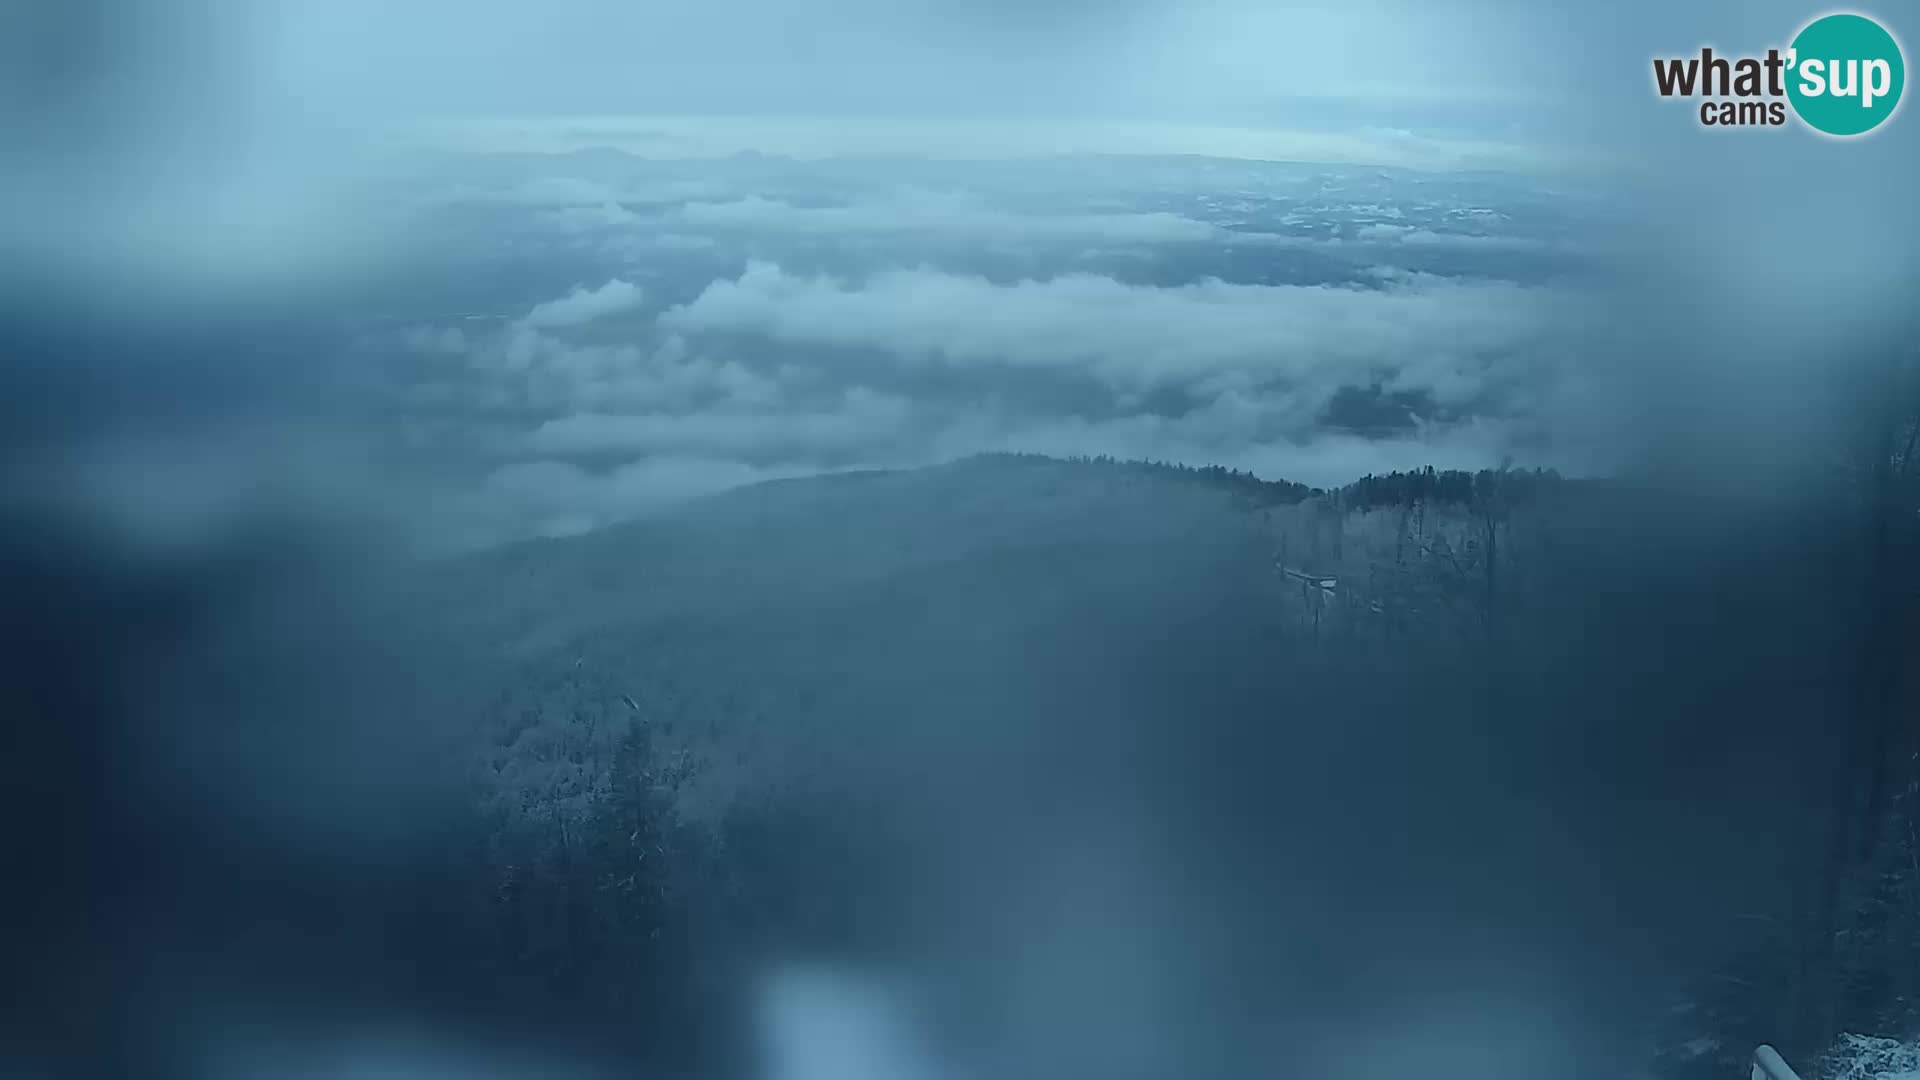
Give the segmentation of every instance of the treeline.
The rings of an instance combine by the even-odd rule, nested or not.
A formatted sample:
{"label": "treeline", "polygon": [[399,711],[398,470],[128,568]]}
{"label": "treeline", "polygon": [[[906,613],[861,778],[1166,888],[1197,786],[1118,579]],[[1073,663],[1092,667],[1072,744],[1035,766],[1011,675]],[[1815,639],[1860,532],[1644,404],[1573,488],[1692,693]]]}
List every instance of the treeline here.
{"label": "treeline", "polygon": [[1072,464],[1149,476],[1164,477],[1197,482],[1229,492],[1258,506],[1290,505],[1324,493],[1322,489],[1290,481],[1264,479],[1249,471],[1230,469],[1220,465],[1198,466],[1155,460],[1116,458],[1110,455],[1074,455],[1062,458],[1030,453],[992,453],[983,458],[1035,463],[1065,461]]}
{"label": "treeline", "polygon": [[1416,501],[1439,505],[1484,506],[1496,500],[1506,507],[1529,505],[1577,483],[1550,468],[1519,469],[1437,470],[1431,466],[1419,469],[1367,475],[1342,487],[1326,489],[1282,479],[1265,479],[1250,471],[1218,465],[1199,466],[1149,459],[1122,459],[1107,455],[1075,455],[1062,459],[1031,453],[984,454],[988,458],[1030,462],[1057,461],[1190,481],[1227,491],[1259,507],[1293,505],[1314,498],[1324,498],[1341,508],[1356,511],[1408,505]]}
{"label": "treeline", "polygon": [[1554,469],[1485,469],[1474,472],[1459,470],[1436,470],[1430,466],[1426,469],[1365,476],[1337,491],[1340,506],[1354,511],[1406,505],[1416,502],[1462,506],[1485,505],[1496,502],[1508,507],[1533,504],[1564,489],[1570,482]]}

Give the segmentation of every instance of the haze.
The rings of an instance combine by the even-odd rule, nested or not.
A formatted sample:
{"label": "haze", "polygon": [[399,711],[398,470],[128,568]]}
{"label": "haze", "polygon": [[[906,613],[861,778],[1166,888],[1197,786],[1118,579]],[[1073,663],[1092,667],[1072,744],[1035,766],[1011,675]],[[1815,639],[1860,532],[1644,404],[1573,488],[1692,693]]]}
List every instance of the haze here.
{"label": "haze", "polygon": [[1849,141],[1788,128],[1716,132],[1652,90],[1651,57],[1780,47],[1816,12],[1784,3],[1118,2],[74,0],[0,8],[0,440],[4,469],[10,900],[0,1069],[59,1076],[510,1076],[1543,1078],[1740,1076],[1763,1041],[1815,1076],[1892,1077],[1912,1063],[1920,933],[1912,817],[1919,499],[1913,117]]}

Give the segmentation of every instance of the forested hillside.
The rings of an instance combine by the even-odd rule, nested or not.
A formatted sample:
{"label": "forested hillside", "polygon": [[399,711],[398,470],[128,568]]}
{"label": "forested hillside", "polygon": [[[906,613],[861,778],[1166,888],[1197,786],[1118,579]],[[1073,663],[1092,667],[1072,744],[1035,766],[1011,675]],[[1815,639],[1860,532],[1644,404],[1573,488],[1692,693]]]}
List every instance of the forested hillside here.
{"label": "forested hillside", "polygon": [[[1102,979],[1158,986],[1096,1007],[1099,1024],[1152,1022],[1170,1062],[1223,1054],[1215,1025],[1280,1025],[1308,1059],[1339,1052],[1338,1018],[1370,1014],[1388,1031],[1436,984],[1496,997],[1534,986],[1582,1053],[1671,1075],[1718,1075],[1763,1040],[1810,1058],[1836,1030],[1903,1031],[1920,933],[1903,915],[1915,877],[1904,737],[1859,754],[1913,693],[1864,704],[1852,689],[1872,644],[1859,631],[1882,601],[1911,619],[1911,594],[1889,589],[1897,564],[1862,562],[1864,542],[1911,556],[1914,521],[1837,482],[1820,505],[1526,471],[1391,473],[1327,492],[1233,473],[1111,461],[991,456],[917,472],[859,474],[746,488],[653,521],[465,557],[422,586],[480,662],[452,679],[476,737],[463,761],[484,814],[465,830],[450,881],[483,948],[453,948],[473,975],[467,989],[513,1017],[539,1008],[594,1029],[646,1002],[660,1026],[623,1030],[652,1048],[731,1045],[730,1032],[708,1030],[759,964],[790,956],[852,957],[924,971],[953,1007],[1025,1059],[1099,1071],[1061,1027]],[[1076,956],[1056,985],[1009,994],[1010,965],[1033,951]],[[1126,901],[1096,921],[1074,892],[1092,881]],[[1168,1014],[1167,993],[1189,999],[1206,1020]],[[1861,797],[1834,816],[1836,786]]]}

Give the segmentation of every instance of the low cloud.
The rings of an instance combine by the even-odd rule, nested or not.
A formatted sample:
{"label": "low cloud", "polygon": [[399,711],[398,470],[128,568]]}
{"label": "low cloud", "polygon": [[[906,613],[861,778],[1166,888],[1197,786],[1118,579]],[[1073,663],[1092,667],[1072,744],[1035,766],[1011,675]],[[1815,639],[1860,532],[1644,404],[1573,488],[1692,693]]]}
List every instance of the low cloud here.
{"label": "low cloud", "polygon": [[625,414],[581,413],[549,420],[530,433],[525,444],[531,453],[560,457],[618,454],[697,453],[743,458],[789,455],[841,454],[861,449],[883,449],[898,440],[912,413],[909,401],[854,386],[843,393],[836,408],[818,411],[729,409],[678,414],[664,413]]}
{"label": "low cloud", "polygon": [[[1476,181],[1402,194],[1395,177],[1268,167],[1162,163],[1097,196],[1056,204],[1043,177],[1015,189],[995,174],[958,172],[935,180],[899,169],[805,183],[797,165],[770,172],[760,158],[715,167],[730,189],[660,188],[661,199],[630,197],[642,183],[678,184],[605,155],[579,161],[581,180],[549,176],[496,186],[493,204],[531,210],[510,221],[545,226],[570,259],[589,249],[601,264],[630,268],[499,319],[459,321],[402,332],[414,399],[445,419],[423,438],[448,457],[477,454],[485,464],[468,476],[479,532],[559,535],[758,480],[851,468],[912,467],[994,450],[1217,464],[1325,486],[1400,467],[1489,467],[1508,457],[1580,470],[1580,462],[1551,458],[1589,394],[1578,378],[1597,310],[1573,286],[1533,280],[1536,260],[1518,260],[1516,280],[1406,270],[1466,251],[1497,274],[1500,253],[1555,249],[1529,226],[1515,226],[1482,203],[1508,189]],[[1089,273],[1088,252],[1116,254]]]}
{"label": "low cloud", "polygon": [[641,183],[610,183],[584,176],[545,173],[510,184],[489,186],[458,185],[429,200],[430,204],[474,205],[536,209],[596,207],[631,202],[676,202],[723,197],[727,189],[711,183],[694,180],[658,180]]}
{"label": "low cloud", "polygon": [[644,303],[644,294],[640,286],[618,279],[614,279],[595,289],[579,288],[563,297],[535,305],[521,321],[524,326],[543,329],[583,325],[609,316],[633,310]]}
{"label": "low cloud", "polygon": [[1537,237],[1503,236],[1465,233],[1441,232],[1421,227],[1387,224],[1370,224],[1359,228],[1354,233],[1355,239],[1363,242],[1397,244],[1413,247],[1475,249],[1501,251],[1537,251],[1549,246]]}
{"label": "low cloud", "polygon": [[1036,238],[1087,238],[1119,243],[1199,242],[1218,238],[1222,231],[1211,224],[1168,212],[1100,212],[1022,213],[1001,209],[972,193],[907,189],[871,201],[835,206],[806,206],[754,196],[727,202],[690,202],[668,216],[672,224],[709,229],[727,229],[758,233],[794,231],[831,236],[876,233],[994,234]]}
{"label": "low cloud", "polygon": [[[466,364],[451,390],[464,386],[493,399],[505,393],[520,407],[572,411],[686,411],[718,405],[745,408],[771,408],[788,400],[788,384],[810,380],[809,370],[790,364],[756,368],[691,347],[684,338],[670,334],[656,340],[643,334],[640,341],[579,342],[516,324],[494,337],[475,343],[465,355]],[[414,331],[429,341],[437,340],[435,332]]]}
{"label": "low cloud", "polygon": [[568,462],[548,460],[521,462],[502,466],[488,475],[478,504],[488,517],[508,519],[496,528],[511,534],[525,532],[546,536],[573,535],[606,524],[665,509],[702,496],[761,481],[805,475],[819,470],[801,466],[758,467],[737,461],[699,456],[658,456],[603,470],[593,470]]}
{"label": "low cloud", "polygon": [[401,337],[402,345],[410,351],[425,356],[448,357],[458,357],[467,355],[473,347],[473,342],[461,328],[442,326],[421,326],[405,330]]}
{"label": "low cloud", "polygon": [[564,232],[589,232],[606,229],[616,229],[644,225],[648,219],[616,202],[607,200],[585,204],[561,207],[547,211],[541,216],[547,223]]}
{"label": "low cloud", "polygon": [[1578,310],[1572,298],[1544,288],[1390,271],[1378,273],[1376,286],[1233,284],[1211,279],[1171,288],[1140,285],[1088,273],[1009,283],[927,269],[881,271],[857,282],[787,272],[773,263],[753,263],[737,279],[712,282],[695,300],[661,314],[660,324],[680,333],[752,335],[780,346],[878,350],[902,364],[962,369],[1040,370],[1093,377],[1123,401],[1158,390],[1180,388],[1207,396],[1277,386],[1314,389],[1326,397],[1344,385],[1392,381],[1396,387],[1459,402],[1500,381],[1522,377],[1562,342]]}
{"label": "low cloud", "polygon": [[1491,169],[1544,172],[1612,161],[1600,152],[1490,140],[1434,137],[1394,128],[1370,127],[1344,132],[1251,126],[1202,126],[1190,124],[1058,122],[881,117],[846,115],[721,116],[707,115],[624,115],[584,129],[573,118],[487,117],[425,124],[414,135],[421,146],[454,152],[562,154],[613,147],[662,161],[722,161],[747,152],[815,161],[832,158],[919,157],[951,161],[1044,159],[1067,155],[1199,156],[1260,162],[1300,162],[1438,170]]}
{"label": "low cloud", "polygon": [[1138,414],[1095,420],[1079,417],[996,417],[984,414],[961,417],[933,437],[927,459],[943,460],[986,451],[1039,453],[1059,457],[1104,455],[1124,460],[1157,460],[1220,465],[1319,486],[1338,486],[1366,474],[1424,467],[1476,469],[1497,465],[1508,453],[1513,433],[1504,423],[1473,420],[1456,424],[1421,424],[1398,436],[1383,439],[1314,429],[1281,434],[1263,430],[1276,411],[1285,416],[1289,407],[1272,399],[1228,397],[1179,417]]}
{"label": "low cloud", "polygon": [[[691,499],[762,481],[865,467],[913,467],[994,450],[1210,463],[1322,486],[1337,486],[1361,475],[1421,467],[1477,469],[1494,466],[1509,455],[1510,431],[1492,421],[1422,426],[1399,437],[1383,439],[1324,432],[1272,439],[1251,438],[1244,423],[1222,432],[1214,424],[1238,410],[1250,417],[1261,410],[1258,402],[1227,403],[1178,418],[1138,414],[1101,420],[1002,413],[986,406],[925,413],[877,396],[866,405],[813,414],[576,415],[547,422],[530,434],[522,447],[529,459],[498,467],[487,479],[479,504],[507,517],[506,532],[566,535],[675,506]],[[581,463],[585,458],[620,461],[607,469]]]}

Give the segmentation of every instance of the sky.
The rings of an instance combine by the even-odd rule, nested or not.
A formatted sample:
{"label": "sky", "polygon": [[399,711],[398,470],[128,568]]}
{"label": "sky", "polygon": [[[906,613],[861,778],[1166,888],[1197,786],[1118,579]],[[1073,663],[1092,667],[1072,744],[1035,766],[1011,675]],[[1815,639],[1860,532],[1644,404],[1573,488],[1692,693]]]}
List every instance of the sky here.
{"label": "sky", "polygon": [[[960,3],[949,0],[839,0],[833,3],[626,4],[605,0],[569,0],[532,19],[523,4],[424,2],[396,15],[375,4],[303,5],[282,36],[286,77],[295,84],[330,86],[339,53],[356,54],[365,75],[348,94],[363,101],[451,111],[832,115],[1167,120],[1201,124],[1271,122],[1314,111],[1294,103],[1373,105],[1474,102],[1512,97],[1521,80],[1540,77],[1539,63],[1519,55],[1505,72],[1489,65],[1503,38],[1545,36],[1554,24],[1523,4],[1480,1],[1431,4],[1270,5],[1218,0],[1179,6],[1139,2]],[[383,28],[368,42],[367,25]]]}
{"label": "sky", "polygon": [[146,483],[98,479],[137,461],[192,460],[199,490],[353,491],[377,517],[428,518],[455,545],[592,528],[746,481],[850,468],[911,466],[996,449],[1174,459],[1329,485],[1392,468],[1536,464],[1594,473],[1659,454],[1741,461],[1829,423],[1819,352],[1883,348],[1914,282],[1910,122],[1846,143],[1804,130],[1711,132],[1650,90],[1650,57],[1779,45],[1813,13],[1786,2],[1554,7],[1500,0],[1320,4],[718,0],[707,3],[301,0],[92,1],[7,8],[13,167],[1,185],[20,303],[60,328],[119,326],[141,345],[100,378],[44,371],[66,404],[34,421],[88,433],[59,439],[63,486],[150,492]]}

